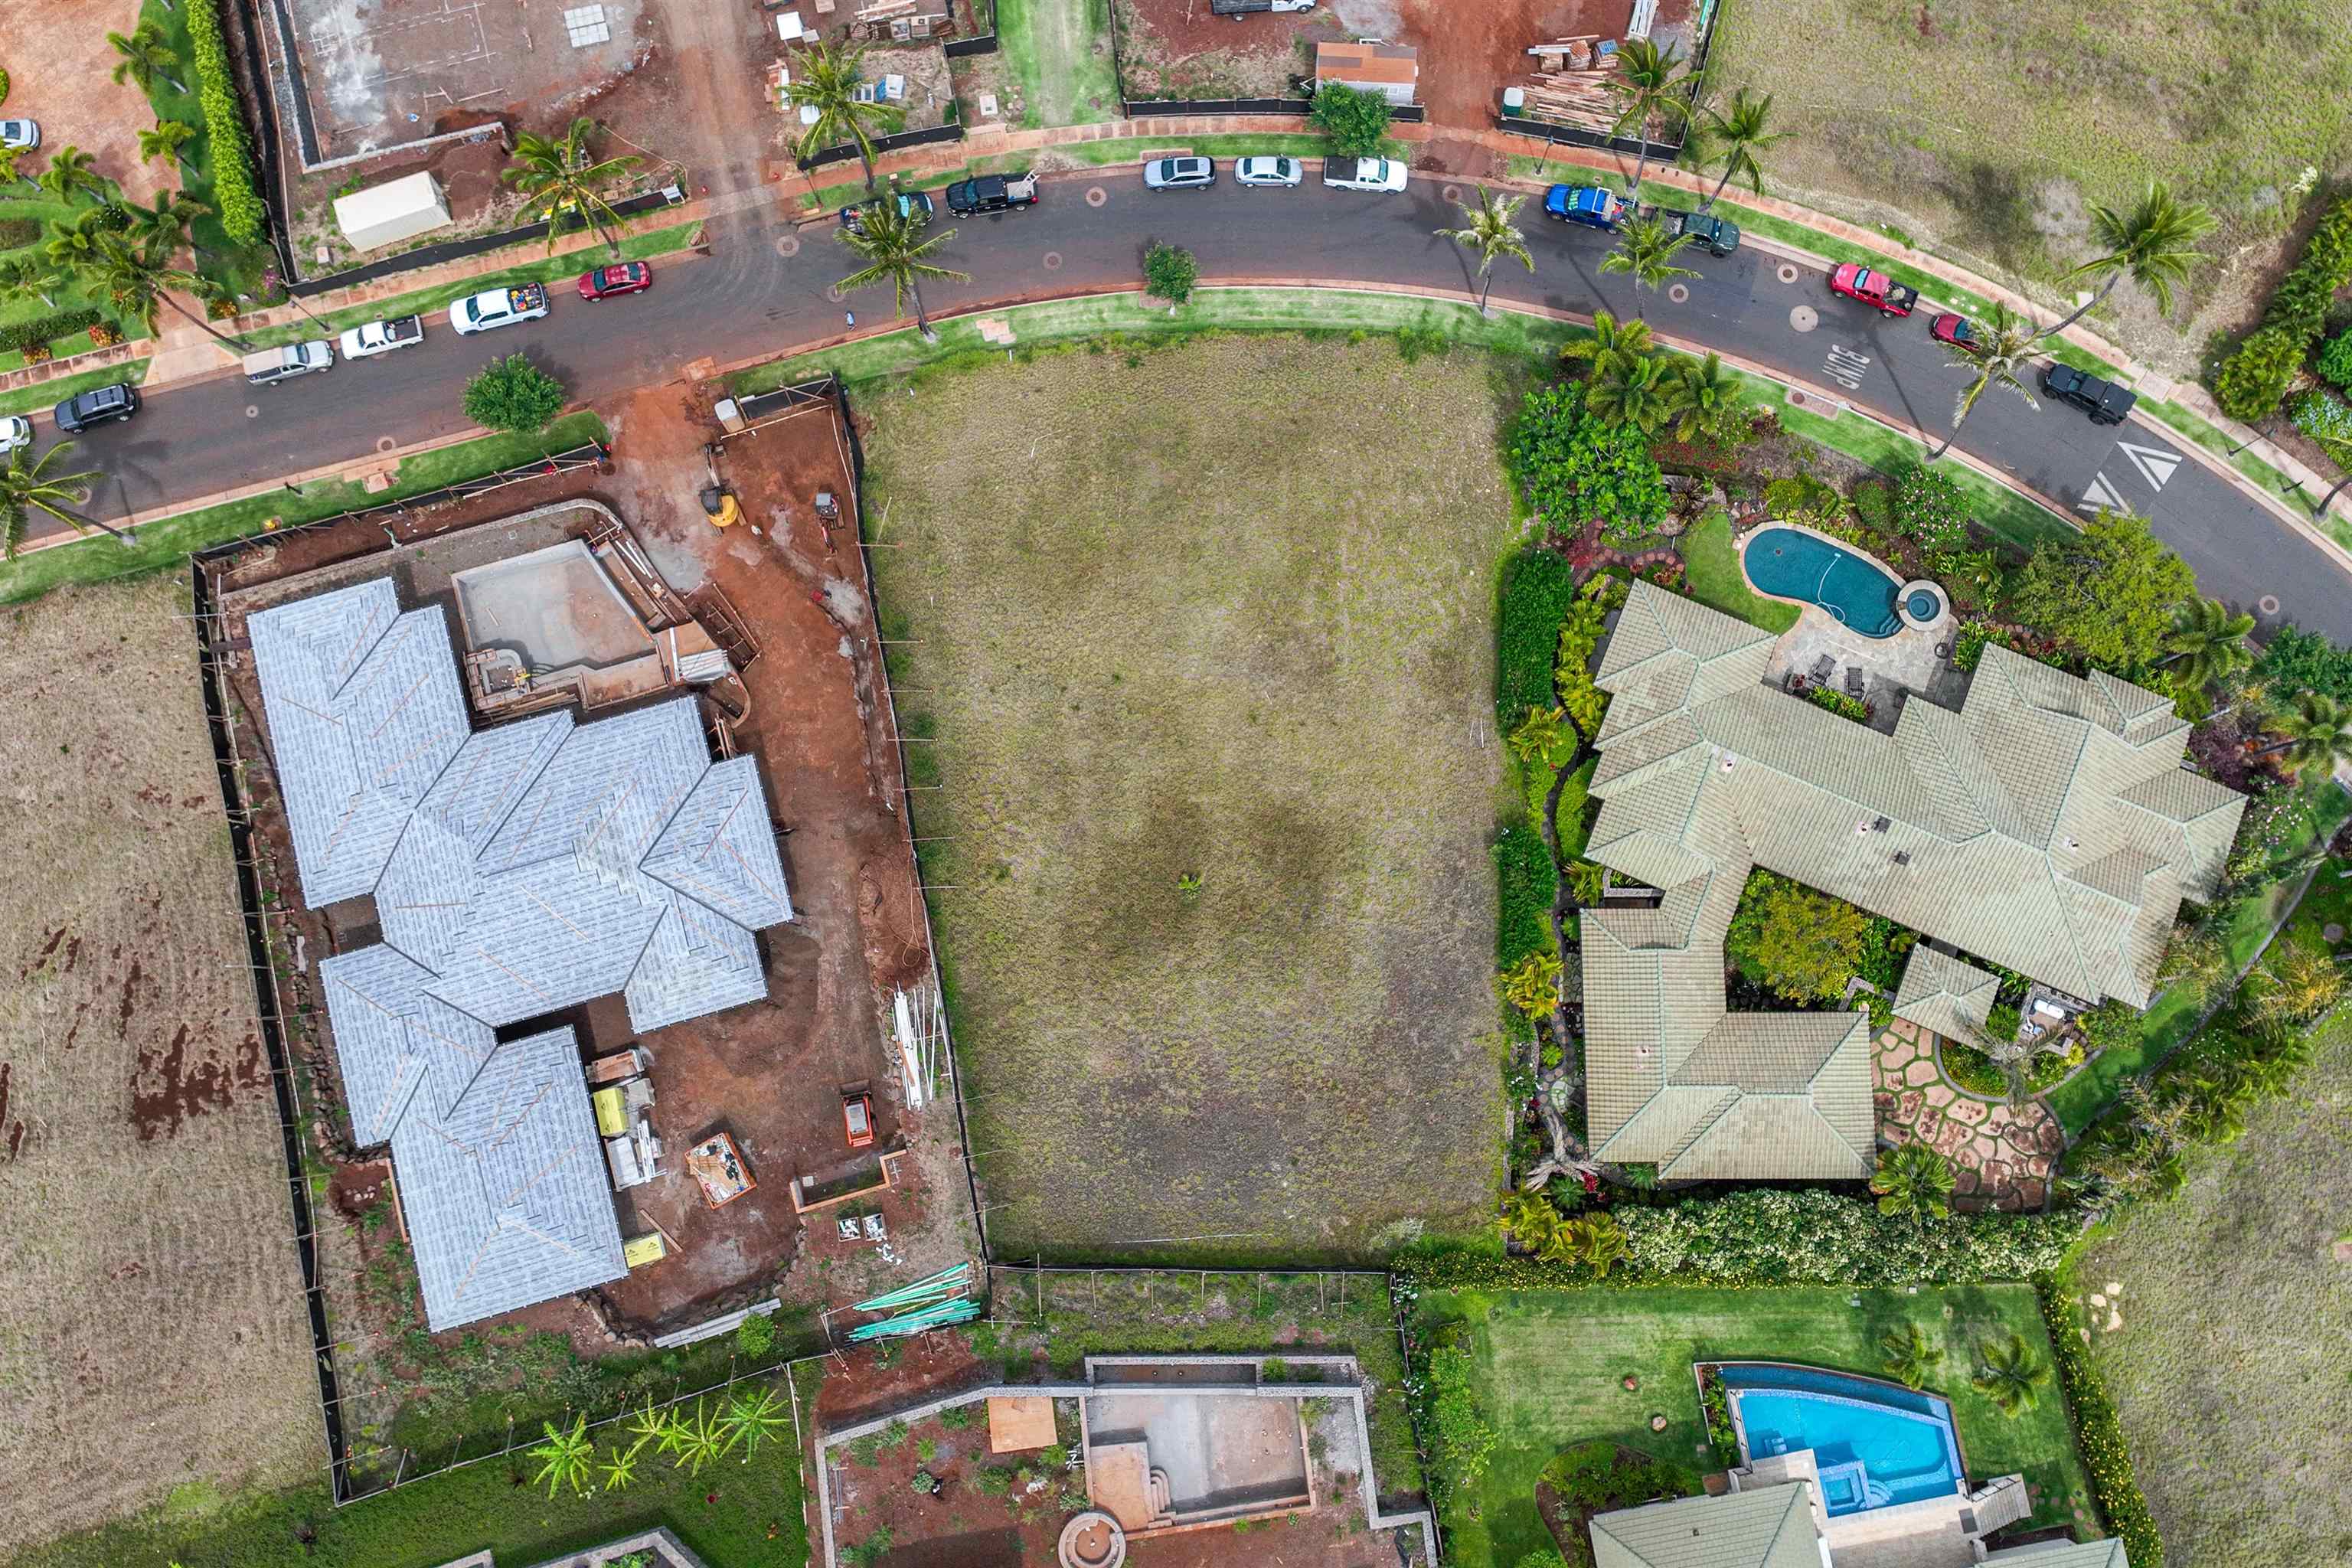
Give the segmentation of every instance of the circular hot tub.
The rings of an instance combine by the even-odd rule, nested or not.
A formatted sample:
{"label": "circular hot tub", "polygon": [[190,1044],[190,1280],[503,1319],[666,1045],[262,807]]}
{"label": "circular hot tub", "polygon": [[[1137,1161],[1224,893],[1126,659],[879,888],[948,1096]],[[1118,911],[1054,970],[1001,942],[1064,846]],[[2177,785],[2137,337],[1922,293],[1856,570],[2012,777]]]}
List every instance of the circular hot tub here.
{"label": "circular hot tub", "polygon": [[1904,625],[1910,629],[1924,629],[1933,626],[1946,616],[1948,607],[1946,596],[1938,585],[1927,580],[1915,580],[1903,585],[1896,594],[1896,605]]}
{"label": "circular hot tub", "polygon": [[1060,1535],[1058,1553],[1063,1568],[1119,1568],[1126,1557],[1126,1542],[1123,1530],[1109,1514],[1091,1509],[1070,1519]]}

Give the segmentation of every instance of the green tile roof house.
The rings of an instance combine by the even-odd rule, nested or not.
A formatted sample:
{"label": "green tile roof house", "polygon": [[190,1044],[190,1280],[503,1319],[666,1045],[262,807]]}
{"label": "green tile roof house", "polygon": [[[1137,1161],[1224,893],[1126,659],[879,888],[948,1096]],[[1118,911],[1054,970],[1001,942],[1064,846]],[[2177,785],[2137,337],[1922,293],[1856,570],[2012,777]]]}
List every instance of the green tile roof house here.
{"label": "green tile roof house", "polygon": [[[1996,646],[1987,647],[1960,711],[1911,697],[1890,736],[1763,684],[1772,635],[1653,585],[1636,583],[1602,651],[1597,683],[1611,694],[1591,792],[1602,801],[1586,855],[1664,894],[1656,908],[1598,907],[1582,914],[1589,1131],[1600,1159],[1655,1163],[1665,1178],[1853,1179],[1869,1173],[1875,1142],[1867,1016],[1861,1012],[1730,1014],[1723,989],[1724,938],[1749,871],[1759,865],[2079,997],[2148,1003],[2161,951],[2183,898],[2210,899],[2234,837],[2244,797],[2181,766],[2189,728],[2165,698],[2103,673],[2079,679]],[[1936,1029],[1939,1019],[1983,1018],[1991,976],[1922,945],[1898,993],[1899,1011]]]}
{"label": "green tile roof house", "polygon": [[2084,1542],[2059,1540],[1991,1551],[1979,1559],[1975,1540],[1928,1530],[1914,1540],[1883,1534],[1840,1552],[1822,1530],[1811,1483],[1801,1482],[1675,1500],[1596,1515],[1590,1525],[1595,1568],[1872,1568],[1900,1563],[1907,1568],[2131,1568],[2122,1542],[2111,1539]]}

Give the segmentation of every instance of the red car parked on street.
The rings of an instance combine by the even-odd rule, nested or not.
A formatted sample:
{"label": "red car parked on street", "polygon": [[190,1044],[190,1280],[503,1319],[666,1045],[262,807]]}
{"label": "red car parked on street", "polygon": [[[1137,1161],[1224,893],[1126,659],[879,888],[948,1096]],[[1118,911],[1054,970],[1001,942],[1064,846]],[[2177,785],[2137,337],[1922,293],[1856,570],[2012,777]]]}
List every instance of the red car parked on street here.
{"label": "red car parked on street", "polygon": [[630,262],[599,268],[583,275],[578,281],[579,295],[588,301],[598,302],[605,299],[636,292],[649,288],[652,280],[649,266],[643,262]]}
{"label": "red car parked on street", "polygon": [[1935,316],[1930,322],[1930,336],[1936,341],[1952,345],[1971,353],[1982,353],[1983,341],[1971,321],[1955,313],[1946,312]]}
{"label": "red car parked on street", "polygon": [[1887,317],[1908,317],[1918,301],[1918,292],[1858,263],[1848,263],[1839,266],[1831,276],[1830,286],[1833,293],[1871,306]]}

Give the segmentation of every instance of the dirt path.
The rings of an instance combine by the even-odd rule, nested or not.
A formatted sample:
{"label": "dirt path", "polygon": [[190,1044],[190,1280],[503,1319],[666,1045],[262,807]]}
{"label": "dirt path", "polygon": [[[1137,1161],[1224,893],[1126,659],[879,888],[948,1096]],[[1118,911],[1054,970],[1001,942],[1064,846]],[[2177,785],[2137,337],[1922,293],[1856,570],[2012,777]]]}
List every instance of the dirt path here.
{"label": "dirt path", "polygon": [[759,63],[773,57],[772,38],[761,36],[766,15],[755,6],[695,4],[667,7],[664,14],[672,39],[677,100],[659,119],[658,135],[646,144],[687,165],[693,184],[714,195],[761,184],[768,162],[784,155],[787,119],[763,100]]}

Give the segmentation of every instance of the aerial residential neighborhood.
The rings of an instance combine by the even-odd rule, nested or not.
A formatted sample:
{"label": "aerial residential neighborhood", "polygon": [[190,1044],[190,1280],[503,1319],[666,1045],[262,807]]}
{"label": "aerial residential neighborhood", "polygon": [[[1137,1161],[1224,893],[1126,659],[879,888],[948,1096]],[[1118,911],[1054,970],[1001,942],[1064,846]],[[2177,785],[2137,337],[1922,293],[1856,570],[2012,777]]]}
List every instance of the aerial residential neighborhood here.
{"label": "aerial residential neighborhood", "polygon": [[15,9],[0,32],[0,782],[16,839],[0,920],[0,1568],[2286,1568],[2352,1560],[2352,47],[2312,2],[1864,12],[1777,0],[94,0]]}

